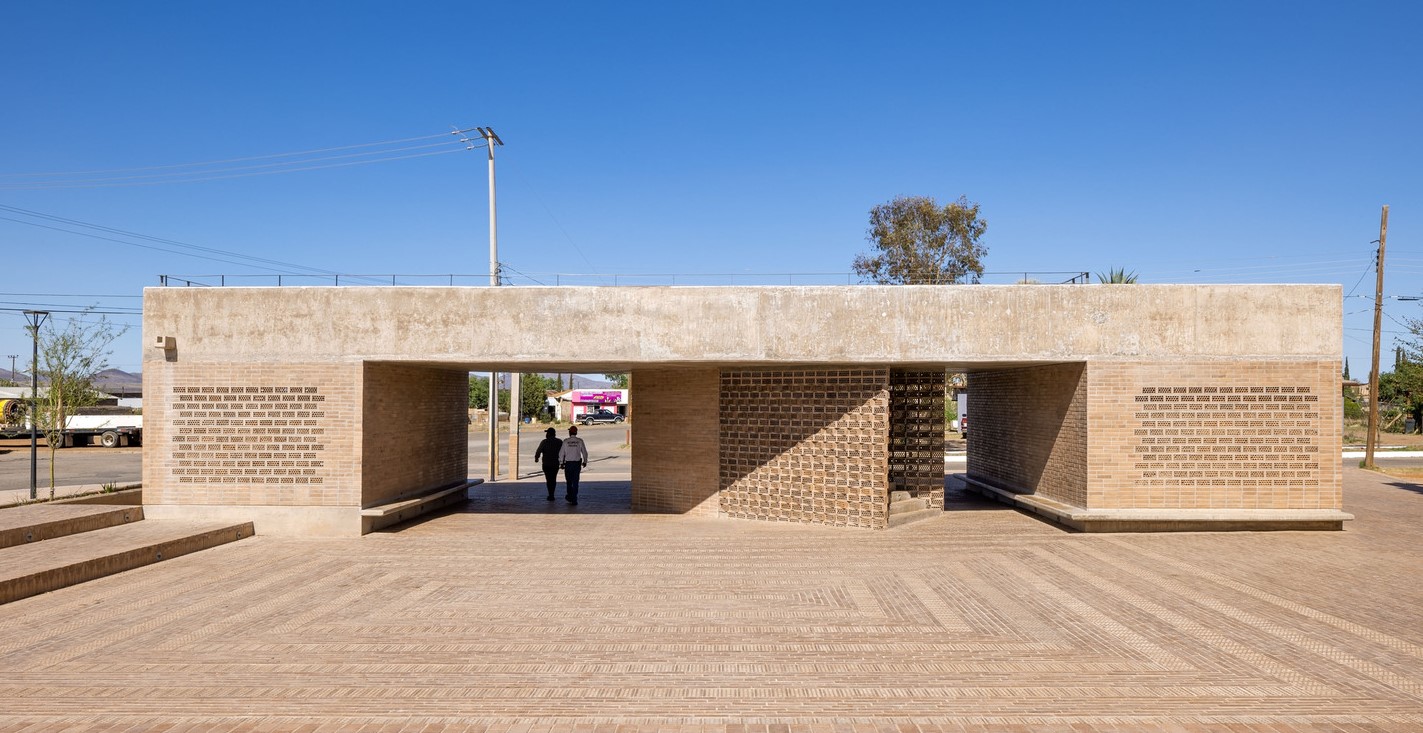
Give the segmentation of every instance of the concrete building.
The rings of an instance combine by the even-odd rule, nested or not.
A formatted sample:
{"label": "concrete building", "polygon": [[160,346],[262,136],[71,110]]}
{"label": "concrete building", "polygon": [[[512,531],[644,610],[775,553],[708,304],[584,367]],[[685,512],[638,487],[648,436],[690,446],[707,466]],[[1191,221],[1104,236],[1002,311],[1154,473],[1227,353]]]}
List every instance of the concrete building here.
{"label": "concrete building", "polygon": [[[971,486],[1080,529],[1337,528],[1350,517],[1341,510],[1341,294],[1339,286],[1014,285],[946,286],[550,288],[153,288],[145,293],[145,512],[152,517],[220,516],[253,519],[262,533],[358,535],[382,507],[462,486],[467,476],[466,374],[476,372],[631,372],[638,392],[633,427],[632,509],[884,529],[896,490],[943,506],[942,382],[945,369],[967,372],[973,422],[964,477]],[[580,313],[585,331],[600,334],[596,357],[543,334],[542,325],[569,311]]]}

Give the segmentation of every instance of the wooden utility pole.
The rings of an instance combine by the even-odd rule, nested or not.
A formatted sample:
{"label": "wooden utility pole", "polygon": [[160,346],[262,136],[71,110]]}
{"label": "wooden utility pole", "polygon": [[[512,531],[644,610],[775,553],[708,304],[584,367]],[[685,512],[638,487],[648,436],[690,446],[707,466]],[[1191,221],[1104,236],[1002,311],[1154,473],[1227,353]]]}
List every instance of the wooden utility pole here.
{"label": "wooden utility pole", "polygon": [[1372,347],[1372,362],[1370,376],[1370,394],[1365,457],[1363,467],[1367,469],[1375,469],[1374,454],[1377,442],[1378,420],[1380,343],[1385,249],[1389,206],[1385,204],[1382,209],[1376,268],[1377,272]]}

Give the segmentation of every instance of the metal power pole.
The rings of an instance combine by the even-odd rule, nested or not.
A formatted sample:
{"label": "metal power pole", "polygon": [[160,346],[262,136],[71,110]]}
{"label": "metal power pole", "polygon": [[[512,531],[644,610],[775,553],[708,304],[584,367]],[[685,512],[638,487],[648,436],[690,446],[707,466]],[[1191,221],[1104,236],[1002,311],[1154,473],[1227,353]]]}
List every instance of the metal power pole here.
{"label": "metal power pole", "polygon": [[1380,236],[1378,241],[1376,287],[1372,349],[1372,362],[1370,374],[1370,394],[1365,457],[1363,467],[1367,469],[1375,469],[1374,452],[1377,445],[1380,354],[1380,343],[1386,238],[1389,207],[1385,204],[1382,208],[1380,231]]}
{"label": "metal power pole", "polygon": [[44,311],[27,310],[23,312],[32,333],[33,351],[33,358],[31,370],[32,386],[30,397],[30,451],[31,455],[30,468],[30,486],[29,499],[37,499],[37,433],[38,411],[37,395],[38,351],[39,330],[51,313]]}
{"label": "metal power pole", "polygon": [[[500,286],[500,271],[497,247],[497,220],[495,162],[494,148],[504,144],[491,127],[477,127],[461,130],[457,129],[451,134],[460,135],[472,131],[478,132],[487,151],[488,170],[490,287]],[[487,481],[497,481],[498,465],[498,447],[497,432],[498,410],[498,372],[489,372],[488,433],[488,448]],[[462,136],[461,140],[470,149],[477,147],[470,138]]]}
{"label": "metal power pole", "polygon": [[16,360],[18,357],[18,355],[8,355],[12,362],[10,372],[10,379],[15,381],[16,371]]}
{"label": "metal power pole", "polygon": [[[476,129],[484,140],[487,152],[488,168],[490,261],[491,287],[500,287],[502,270],[498,259],[497,236],[497,219],[494,147],[503,145],[502,141],[491,127],[480,127]],[[509,479],[517,480],[520,420],[518,403],[519,399],[520,376],[512,371],[509,375],[510,393]],[[495,479],[498,467],[497,424],[497,399],[495,399],[496,407],[491,413],[489,440],[490,444],[489,473],[491,481]],[[495,374],[491,374],[491,384],[496,383]]]}

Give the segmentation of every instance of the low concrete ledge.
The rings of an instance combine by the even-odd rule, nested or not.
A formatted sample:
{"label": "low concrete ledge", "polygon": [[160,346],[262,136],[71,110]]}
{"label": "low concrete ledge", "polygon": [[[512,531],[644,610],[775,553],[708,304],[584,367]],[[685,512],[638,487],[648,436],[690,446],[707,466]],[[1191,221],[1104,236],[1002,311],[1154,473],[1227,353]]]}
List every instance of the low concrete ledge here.
{"label": "low concrete ledge", "polygon": [[144,518],[142,506],[135,506],[114,508],[75,506],[56,506],[57,503],[30,505],[13,509],[0,516],[0,549],[136,522]]}
{"label": "low concrete ledge", "polygon": [[452,486],[421,495],[367,508],[361,510],[362,534],[368,533],[403,522],[447,506],[466,501],[468,489],[483,483],[484,479],[472,479]]}
{"label": "low concrete ledge", "polygon": [[58,538],[42,543],[8,548],[0,568],[0,605],[192,553],[252,536],[255,529],[250,522],[230,525],[151,521],[147,520]]}
{"label": "low concrete ledge", "polygon": [[1297,530],[1330,531],[1343,530],[1343,522],[1354,519],[1353,515],[1338,510],[1316,509],[1089,509],[1070,505],[1040,496],[1013,492],[961,474],[955,474],[950,479],[960,481],[970,490],[1076,530],[1089,533],[1128,532],[1253,531]]}

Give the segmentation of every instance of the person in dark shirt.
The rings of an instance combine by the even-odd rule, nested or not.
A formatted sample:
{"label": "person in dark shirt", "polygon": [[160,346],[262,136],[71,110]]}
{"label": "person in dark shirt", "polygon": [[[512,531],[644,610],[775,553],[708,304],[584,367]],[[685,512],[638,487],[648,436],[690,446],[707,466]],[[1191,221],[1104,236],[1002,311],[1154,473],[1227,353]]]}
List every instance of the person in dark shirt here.
{"label": "person in dark shirt", "polygon": [[560,461],[560,452],[564,442],[556,437],[556,430],[551,427],[546,430],[546,437],[539,445],[534,457],[535,461],[540,461],[546,480],[548,494],[547,501],[554,501],[556,484]]}

